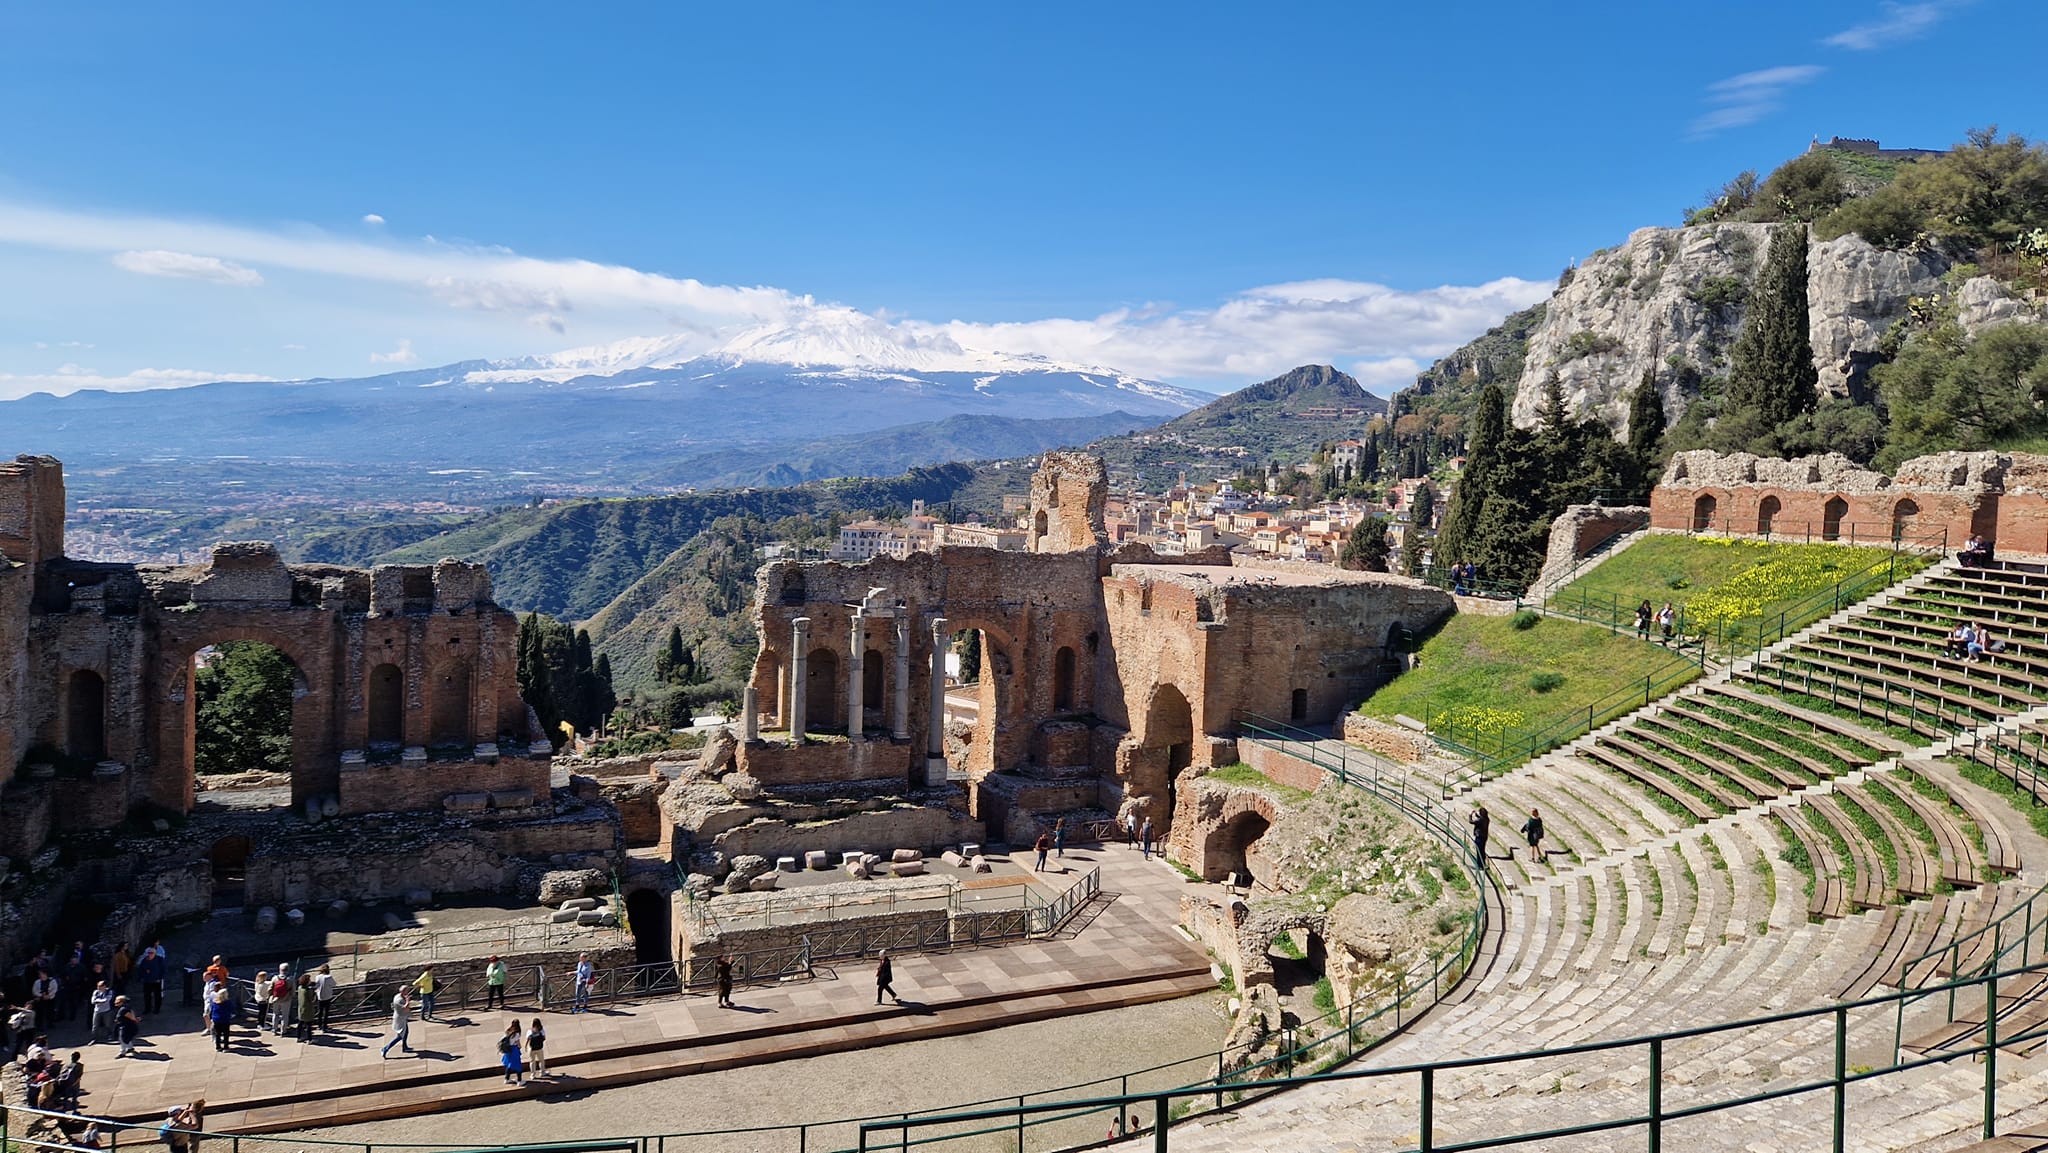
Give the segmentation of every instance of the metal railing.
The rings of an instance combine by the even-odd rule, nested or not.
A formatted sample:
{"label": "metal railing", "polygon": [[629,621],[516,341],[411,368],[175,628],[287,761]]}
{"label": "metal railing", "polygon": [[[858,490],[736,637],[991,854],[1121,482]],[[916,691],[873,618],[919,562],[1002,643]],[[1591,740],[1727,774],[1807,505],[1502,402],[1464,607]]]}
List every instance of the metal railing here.
{"label": "metal railing", "polygon": [[1414,576],[1428,586],[1463,595],[1520,602],[1525,590],[1523,585],[1512,581],[1489,577],[1482,573],[1475,579],[1454,578],[1451,566],[1431,564],[1419,569]]}
{"label": "metal railing", "polygon": [[449,929],[403,928],[323,952],[298,955],[293,962],[293,972],[311,972],[326,964],[337,975],[353,976],[364,968],[437,962],[446,959],[470,960],[493,951],[506,954],[550,949],[590,938],[589,927],[543,920],[514,922]]}
{"label": "metal railing", "polygon": [[1906,539],[1928,539],[1938,535],[1945,540],[1948,530],[1920,530],[1916,525],[1905,522],[1860,522],[1828,520],[1793,520],[1780,517],[1738,519],[1716,513],[1706,516],[1675,514],[1652,514],[1650,528],[1696,535],[1722,535],[1801,543],[1834,543],[1864,545],[1890,545]]}
{"label": "metal railing", "polygon": [[1425,709],[1424,724],[1433,740],[1467,757],[1469,771],[1480,778],[1492,776],[1563,745],[1612,720],[1640,708],[1698,678],[1705,672],[1704,651],[1699,649],[1691,656],[1680,656],[1637,681],[1622,685],[1586,706],[1554,718],[1539,727],[1526,727],[1490,732]]}
{"label": "metal railing", "polygon": [[1426,795],[1438,800],[1448,799],[1452,792],[1452,779],[1447,773],[1433,773],[1342,742],[1336,738],[1257,714],[1240,711],[1234,719],[1240,730],[1251,734],[1257,742],[1322,769],[1346,784],[1356,784],[1382,794],[1388,794],[1406,804],[1413,780],[1427,783]]}

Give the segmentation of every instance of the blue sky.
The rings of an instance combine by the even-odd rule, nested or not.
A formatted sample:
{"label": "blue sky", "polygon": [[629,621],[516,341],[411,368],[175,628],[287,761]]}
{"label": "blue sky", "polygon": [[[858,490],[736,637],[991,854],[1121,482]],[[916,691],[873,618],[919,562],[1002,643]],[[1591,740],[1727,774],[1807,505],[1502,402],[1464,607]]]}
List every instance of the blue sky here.
{"label": "blue sky", "polygon": [[2048,6],[2028,1],[1856,3],[1120,5],[6,5],[0,17],[0,398],[42,389],[151,386],[218,377],[343,376],[674,333],[707,350],[750,328],[850,317],[886,338],[1047,355],[1222,390],[1307,361],[1336,362],[1382,392],[1544,289],[1566,262],[1678,214],[1742,167],[1771,168],[1819,133],[1941,147],[1978,124],[2048,135],[2042,84],[2014,46],[2048,43]]}

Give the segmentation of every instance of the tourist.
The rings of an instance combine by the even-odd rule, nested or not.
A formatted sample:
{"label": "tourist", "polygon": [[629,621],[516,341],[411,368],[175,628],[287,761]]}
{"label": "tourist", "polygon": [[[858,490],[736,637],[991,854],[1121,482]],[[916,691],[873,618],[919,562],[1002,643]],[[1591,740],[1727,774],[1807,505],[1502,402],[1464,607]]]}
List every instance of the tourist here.
{"label": "tourist", "polygon": [[103,980],[97,983],[91,994],[90,1044],[98,1044],[104,1038],[111,1040],[114,1034],[115,1016],[115,994],[110,984]]}
{"label": "tourist", "polygon": [[1947,647],[1950,656],[1959,659],[1965,659],[1969,654],[1970,646],[1975,643],[1975,631],[1967,621],[1960,621],[1948,638]]}
{"label": "tourist", "polygon": [[167,1111],[167,1118],[158,1131],[159,1140],[173,1153],[183,1153],[186,1147],[186,1137],[182,1125],[184,1107],[174,1107]]}
{"label": "tourist", "polygon": [[573,982],[573,1005],[572,1012],[579,1013],[587,1011],[590,994],[595,977],[594,967],[587,954],[580,954],[574,973]]}
{"label": "tourist", "polygon": [[252,983],[253,995],[253,1004],[259,1030],[269,1028],[273,1018],[271,1001],[274,995],[274,984],[268,971],[257,971]]}
{"label": "tourist", "polygon": [[294,1015],[296,1019],[296,1040],[301,1043],[311,1042],[315,1020],[319,1012],[319,1006],[313,980],[310,976],[302,974],[298,979],[295,994]]}
{"label": "tourist", "polygon": [[57,1014],[56,1010],[60,982],[48,969],[40,969],[31,985],[31,991],[36,1027],[46,1031],[54,1025]]}
{"label": "tourist", "polygon": [[323,1033],[331,1030],[329,1024],[332,1004],[337,994],[337,983],[332,975],[328,965],[322,964],[313,980],[318,1016],[318,1026]]}
{"label": "tourist", "polygon": [[73,1051],[68,1062],[58,1071],[48,1104],[67,1103],[76,1110],[81,1093],[85,1068],[80,1051]]}
{"label": "tourist", "polygon": [[548,1076],[545,1052],[546,1034],[540,1017],[534,1017],[526,1035],[526,1046],[530,1072],[537,1078]]}
{"label": "tourist", "polygon": [[715,967],[717,990],[717,1006],[731,1008],[735,1007],[731,997],[733,981],[733,960],[730,954],[721,954],[716,958]]}
{"label": "tourist", "polygon": [[1125,813],[1123,821],[1123,827],[1126,837],[1127,847],[1132,848],[1137,847],[1137,834],[1138,822],[1136,812],[1132,810]]}
{"label": "tourist", "polygon": [[1674,640],[1677,618],[1677,611],[1672,602],[1667,601],[1658,612],[1657,620],[1660,627],[1661,637],[1660,644],[1668,645]]}
{"label": "tourist", "polygon": [[1154,825],[1150,816],[1145,816],[1140,829],[1140,835],[1143,859],[1149,860],[1154,834]]}
{"label": "tourist", "polygon": [[2007,650],[2007,643],[1994,637],[1986,625],[1980,624],[1976,627],[1976,636],[1972,649],[1973,657],[1987,654],[1995,656]]}
{"label": "tourist", "polygon": [[[216,994],[225,990],[225,983],[208,975],[203,984],[200,1005],[201,1010],[200,1033],[209,1033],[212,1029],[212,1008]],[[259,1026],[263,1023],[259,1020]]]}
{"label": "tourist", "polygon": [[167,953],[159,940],[146,948],[137,964],[137,975],[143,985],[143,1001],[142,1010],[145,1014],[160,1013],[164,1008],[164,988],[168,966]]}
{"label": "tourist", "polygon": [[1547,855],[1541,844],[1544,837],[1544,823],[1537,809],[1532,807],[1529,817],[1520,830],[1526,839],[1532,861],[1547,861]]}
{"label": "tourist", "polygon": [[1961,567],[1984,567],[1989,565],[1992,557],[1992,545],[1980,534],[1972,533],[1958,557]]}
{"label": "tourist", "polygon": [[504,1007],[508,970],[504,962],[494,954],[489,959],[486,969],[486,979],[487,995],[485,1010]]}
{"label": "tourist", "polygon": [[885,993],[896,1003],[900,1004],[900,999],[893,989],[893,966],[886,949],[881,949],[878,955],[878,963],[875,977],[877,989],[876,1004],[880,1004]]}
{"label": "tourist", "polygon": [[293,987],[288,966],[281,966],[271,982],[270,1016],[269,1027],[274,1035],[282,1037],[288,1032],[293,1016]]}
{"label": "tourist", "polygon": [[235,1012],[235,1006],[225,985],[217,985],[208,1004],[207,1013],[212,1032],[215,1050],[219,1052],[227,1052],[230,1047],[230,1031]]}
{"label": "tourist", "polygon": [[229,971],[220,955],[215,955],[210,963],[203,971],[206,980],[224,984],[229,978]]}
{"label": "tourist", "polygon": [[381,1056],[388,1058],[391,1047],[396,1044],[402,1047],[402,1052],[409,1053],[413,1051],[409,1043],[410,1008],[409,989],[402,986],[393,999],[391,1024],[392,1034],[383,1047]]}
{"label": "tourist", "polygon": [[133,969],[133,962],[125,942],[117,946],[111,960],[110,971],[113,988],[117,994],[126,994],[128,982]]}
{"label": "tourist", "polygon": [[1052,846],[1052,838],[1048,834],[1041,832],[1036,841],[1034,847],[1036,857],[1034,872],[1042,872],[1046,865],[1048,854]]}
{"label": "tourist", "polygon": [[436,983],[431,966],[424,968],[419,976],[412,984],[419,996],[422,1021],[432,1021],[434,1017]]}
{"label": "tourist", "polygon": [[140,1019],[126,996],[116,996],[116,1033],[120,1048],[117,1053],[117,1057],[131,1056],[135,1049],[135,1043],[139,1035]]}
{"label": "tourist", "polygon": [[37,1021],[36,1015],[32,1005],[25,1003],[19,1007],[9,1009],[6,1019],[9,1032],[8,1059],[12,1059],[23,1051],[32,1037]]}
{"label": "tourist", "polygon": [[91,987],[87,982],[89,967],[85,945],[81,941],[76,943],[74,949],[59,975],[57,1011],[62,1020],[69,1021],[76,1019]]}
{"label": "tourist", "polygon": [[521,1056],[522,1035],[520,1022],[515,1019],[507,1027],[498,1042],[501,1064],[504,1069],[504,1081],[510,1085],[515,1079],[524,1084],[524,1068]]}
{"label": "tourist", "polygon": [[1639,640],[1649,641],[1651,626],[1655,615],[1655,611],[1650,601],[1646,598],[1640,602],[1635,611],[1635,627]]}
{"label": "tourist", "polygon": [[1490,815],[1484,805],[1477,805],[1468,818],[1471,825],[1477,870],[1483,874],[1487,855],[1487,842],[1490,831]]}

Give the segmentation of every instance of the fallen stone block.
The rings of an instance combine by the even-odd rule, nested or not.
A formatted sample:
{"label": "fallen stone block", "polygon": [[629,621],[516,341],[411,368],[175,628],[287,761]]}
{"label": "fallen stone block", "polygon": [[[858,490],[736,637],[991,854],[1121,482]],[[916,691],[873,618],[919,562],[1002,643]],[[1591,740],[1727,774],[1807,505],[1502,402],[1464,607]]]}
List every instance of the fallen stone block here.
{"label": "fallen stone block", "polygon": [[391,912],[385,912],[381,919],[386,931],[394,931],[406,928],[409,924],[408,919]]}
{"label": "fallen stone block", "polygon": [[814,850],[805,853],[805,864],[808,869],[818,871],[825,870],[831,868],[829,855],[827,852]]}
{"label": "fallen stone block", "polygon": [[979,843],[967,842],[962,844],[959,852],[962,857],[973,858],[982,855],[982,847]]}
{"label": "fallen stone block", "polygon": [[792,856],[781,856],[776,859],[776,867],[779,872],[799,872],[798,858]]}
{"label": "fallen stone block", "polygon": [[970,859],[970,869],[976,873],[992,873],[992,864],[985,855],[977,855]]}
{"label": "fallen stone block", "polygon": [[870,878],[870,871],[864,861],[857,857],[846,861],[843,867],[848,876],[854,879],[864,880]]}
{"label": "fallen stone block", "polygon": [[522,809],[532,807],[535,802],[533,790],[529,789],[497,790],[489,794],[492,807],[501,810]]}
{"label": "fallen stone block", "polygon": [[551,912],[548,916],[549,923],[562,924],[575,923],[585,910],[576,908],[564,908]]}
{"label": "fallen stone block", "polygon": [[328,903],[325,914],[331,919],[338,919],[347,915],[350,910],[350,903],[343,899],[337,899]]}
{"label": "fallen stone block", "polygon": [[576,916],[576,923],[585,926],[594,926],[603,924],[609,915],[605,910],[580,910]]}
{"label": "fallen stone block", "polygon": [[771,872],[758,875],[750,880],[749,885],[749,891],[769,891],[777,889],[779,885],[779,874]]}
{"label": "fallen stone block", "polygon": [[890,858],[893,863],[903,863],[923,860],[923,854],[921,850],[904,848],[894,850]]}
{"label": "fallen stone block", "polygon": [[262,906],[255,915],[253,928],[256,933],[270,933],[276,929],[278,920],[278,912],[276,908],[271,906]]}
{"label": "fallen stone block", "polygon": [[967,859],[960,854],[950,849],[941,853],[941,859],[943,863],[951,867],[962,867],[967,863]]}
{"label": "fallen stone block", "polygon": [[284,917],[287,924],[293,927],[302,927],[306,919],[305,911],[300,908],[292,908],[285,912]]}
{"label": "fallen stone block", "polygon": [[864,861],[866,855],[864,851],[856,850],[848,850],[841,853],[841,858],[842,864],[849,864],[858,861]]}
{"label": "fallen stone block", "polygon": [[339,816],[340,808],[338,798],[332,795],[327,795],[320,798],[320,812],[323,819],[331,819]]}
{"label": "fallen stone block", "polygon": [[450,794],[443,799],[444,809],[452,813],[480,813],[489,809],[490,795],[485,792]]}
{"label": "fallen stone block", "polygon": [[598,897],[583,896],[568,899],[563,901],[557,907],[561,909],[586,910],[600,907],[603,903]]}
{"label": "fallen stone block", "polygon": [[900,877],[912,876],[925,874],[926,868],[922,859],[906,861],[896,861],[891,863],[890,868],[893,875]]}
{"label": "fallen stone block", "polygon": [[425,888],[407,888],[402,895],[402,899],[407,906],[415,908],[423,908],[434,904],[434,897],[431,891]]}
{"label": "fallen stone block", "polygon": [[601,870],[568,868],[550,871],[542,875],[538,890],[538,899],[543,904],[559,907],[566,901],[581,897],[606,883],[606,876]]}

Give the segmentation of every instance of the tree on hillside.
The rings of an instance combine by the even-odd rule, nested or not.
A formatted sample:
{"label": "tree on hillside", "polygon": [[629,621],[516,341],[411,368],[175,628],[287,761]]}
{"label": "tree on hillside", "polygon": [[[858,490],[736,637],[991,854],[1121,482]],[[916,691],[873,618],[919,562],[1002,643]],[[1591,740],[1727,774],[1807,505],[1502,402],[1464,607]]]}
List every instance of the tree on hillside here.
{"label": "tree on hillside", "polygon": [[679,625],[672,625],[661,651],[656,654],[655,667],[657,679],[665,684],[684,685],[695,683],[699,680],[699,671],[693,650],[684,643]]}
{"label": "tree on hillside", "polygon": [[559,725],[566,721],[579,732],[593,730],[616,706],[616,696],[609,679],[609,660],[604,661],[602,676],[592,656],[592,646],[588,631],[573,629],[566,623],[535,613],[521,621],[517,674],[523,698],[533,707],[549,739],[558,746],[564,741]]}
{"label": "tree on hillside", "polygon": [[1760,436],[1815,409],[1818,377],[1808,333],[1807,229],[1800,225],[1781,225],[1774,229],[1765,264],[1751,293],[1749,309],[1733,353],[1721,416],[1724,448],[1744,450]]}
{"label": "tree on hillside", "polygon": [[1386,572],[1389,552],[1387,538],[1388,523],[1384,517],[1372,516],[1364,519],[1355,527],[1340,556],[1340,567],[1355,571]]}
{"label": "tree on hillside", "polygon": [[1854,231],[1872,244],[1889,248],[1905,247],[1923,233],[1957,241],[1972,248],[2011,245],[2020,234],[2048,225],[2048,148],[2013,133],[2000,138],[1994,127],[1970,131],[1967,140],[1944,156],[1924,158],[1901,167],[1893,183],[1847,202],[1816,225],[1817,235],[1826,240]]}
{"label": "tree on hillside", "polygon": [[1973,339],[1950,321],[1910,341],[1895,361],[1872,372],[1891,418],[1891,443],[1879,459],[1885,468],[1918,454],[1954,449],[1971,450],[1992,447],[2005,440],[2048,430],[2048,330],[2025,324],[2007,324],[1986,329]]}
{"label": "tree on hillside", "polygon": [[1480,391],[1472,419],[1466,465],[1446,515],[1439,537],[1438,552],[1457,561],[1475,532],[1492,486],[1491,476],[1502,454],[1507,436],[1506,396],[1498,381],[1490,381]]}
{"label": "tree on hillside", "polygon": [[1630,485],[1631,498],[1645,494],[1657,479],[1666,420],[1661,391],[1657,384],[1655,368],[1646,368],[1637,388],[1631,397],[1628,425],[1628,456],[1634,467],[1634,484]]}
{"label": "tree on hillside", "polygon": [[194,768],[200,774],[251,771],[290,772],[291,766],[293,667],[280,651],[260,642],[232,641],[221,644],[193,677],[195,701]]}

